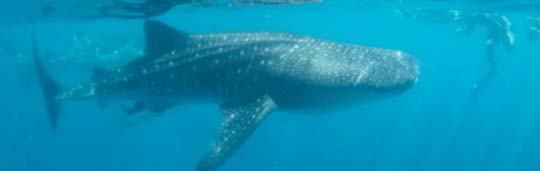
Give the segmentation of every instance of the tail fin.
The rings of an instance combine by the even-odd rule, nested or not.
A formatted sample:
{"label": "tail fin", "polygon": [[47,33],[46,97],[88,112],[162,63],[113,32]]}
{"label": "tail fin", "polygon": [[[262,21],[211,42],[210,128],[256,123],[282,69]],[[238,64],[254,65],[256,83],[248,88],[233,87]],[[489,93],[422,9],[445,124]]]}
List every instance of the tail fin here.
{"label": "tail fin", "polygon": [[61,93],[61,88],[57,82],[51,78],[45,69],[41,60],[39,54],[37,47],[36,34],[36,29],[34,24],[32,31],[32,47],[34,59],[34,65],[36,74],[43,93],[44,99],[49,117],[51,126],[55,130],[57,125],[57,121],[60,113],[60,103],[56,100],[56,96]]}

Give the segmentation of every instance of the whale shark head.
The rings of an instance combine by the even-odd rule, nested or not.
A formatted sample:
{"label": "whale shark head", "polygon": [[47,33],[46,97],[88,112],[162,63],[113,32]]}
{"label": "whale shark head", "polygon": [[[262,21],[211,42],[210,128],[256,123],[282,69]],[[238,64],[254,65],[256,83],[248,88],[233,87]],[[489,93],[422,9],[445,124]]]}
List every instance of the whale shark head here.
{"label": "whale shark head", "polygon": [[[299,48],[293,55],[298,57],[279,63],[290,69],[283,70],[281,66],[277,72],[282,72],[291,75],[297,79],[306,81],[314,84],[331,87],[339,89],[348,88],[364,90],[367,92],[383,93],[394,92],[402,92],[410,88],[417,80],[419,76],[419,61],[409,54],[402,51],[368,47],[348,44],[342,44],[315,39],[316,40],[305,40],[297,46],[303,48]],[[300,65],[304,72],[295,72]],[[304,60],[308,62],[300,62]]]}
{"label": "whale shark head", "polygon": [[402,92],[410,88],[417,82],[419,75],[419,67],[420,65],[417,59],[415,59],[412,55],[399,51],[387,50],[383,50],[380,55],[376,57],[371,59],[371,62],[368,62],[365,67],[367,68],[364,72],[370,73],[364,78],[363,83],[367,88],[381,92]]}
{"label": "whale shark head", "polygon": [[295,43],[276,47],[281,56],[271,62],[276,65],[267,66],[271,73],[292,81],[276,81],[275,87],[287,87],[288,91],[282,92],[278,91],[274,92],[273,97],[277,104],[283,107],[317,109],[321,107],[325,109],[342,109],[347,106],[371,102],[375,100],[387,98],[404,92],[412,87],[416,82],[419,76],[419,61],[409,54],[401,51],[332,42],[314,38],[296,38]]}
{"label": "whale shark head", "polygon": [[[360,100],[364,102],[372,101],[378,99],[382,99],[398,95],[410,89],[417,82],[419,75],[419,69],[420,65],[419,61],[410,54],[401,51],[373,48],[366,49],[359,47],[355,48],[361,48],[364,53],[350,53],[344,58],[350,58],[351,64],[353,67],[349,71],[348,77],[342,78],[344,79],[348,78],[354,90],[361,98],[352,101]],[[359,97],[354,94],[353,98]]]}

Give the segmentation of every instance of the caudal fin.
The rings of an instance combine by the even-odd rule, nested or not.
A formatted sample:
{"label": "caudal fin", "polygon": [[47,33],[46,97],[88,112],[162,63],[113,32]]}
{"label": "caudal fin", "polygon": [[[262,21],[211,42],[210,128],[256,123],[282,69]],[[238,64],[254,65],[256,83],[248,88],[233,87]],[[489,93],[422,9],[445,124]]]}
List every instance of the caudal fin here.
{"label": "caudal fin", "polygon": [[34,62],[34,66],[37,77],[43,94],[45,103],[46,103],[46,108],[49,116],[51,127],[56,130],[57,122],[58,118],[60,114],[60,101],[56,100],[56,96],[61,93],[61,88],[57,82],[50,77],[48,73],[45,69],[39,55],[38,48],[37,50],[36,32],[35,25],[32,30],[32,46]]}

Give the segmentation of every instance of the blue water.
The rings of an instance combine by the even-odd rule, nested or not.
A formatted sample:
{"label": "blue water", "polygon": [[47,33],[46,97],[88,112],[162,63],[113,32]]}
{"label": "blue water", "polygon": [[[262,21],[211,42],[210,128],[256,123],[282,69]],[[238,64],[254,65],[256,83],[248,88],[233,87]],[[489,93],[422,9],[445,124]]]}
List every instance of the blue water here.
{"label": "blue water", "polygon": [[[339,112],[320,115],[308,115],[280,112],[273,113],[241,148],[220,170],[227,171],[255,170],[260,171],[280,171],[303,170],[319,171],[336,170],[393,171],[540,171],[540,78],[540,58],[539,53],[540,41],[530,42],[527,37],[528,25],[526,16],[538,14],[533,12],[504,13],[512,22],[516,35],[515,53],[509,54],[501,46],[496,50],[499,73],[477,96],[470,95],[470,88],[489,71],[484,51],[485,33],[481,28],[471,35],[458,35],[454,33],[458,25],[411,21],[388,10],[388,3],[369,5],[358,2],[332,1],[327,3],[282,7],[197,8],[182,6],[155,18],[190,33],[205,33],[239,31],[276,31],[303,34],[336,41],[405,51],[417,57],[422,63],[420,81],[410,90],[401,95]],[[199,159],[206,151],[219,132],[221,115],[216,105],[183,105],[166,112],[162,117],[129,121],[121,111],[121,104],[114,104],[102,111],[92,101],[65,104],[57,132],[51,130],[37,82],[25,87],[15,64],[15,55],[30,58],[30,24],[7,24],[0,27],[0,46],[9,48],[0,48],[0,96],[0,171],[128,171],[160,170],[167,171],[193,171]],[[142,41],[142,20],[101,19],[90,21],[49,21],[38,24],[39,48],[51,58],[68,50],[74,35],[83,32],[98,38],[119,37]],[[64,84],[73,85],[84,82],[89,76],[91,66],[72,68],[51,68],[54,77]],[[6,19],[31,17],[37,7],[34,1],[6,2],[2,13]],[[466,6],[472,5],[464,1],[451,3]]]}

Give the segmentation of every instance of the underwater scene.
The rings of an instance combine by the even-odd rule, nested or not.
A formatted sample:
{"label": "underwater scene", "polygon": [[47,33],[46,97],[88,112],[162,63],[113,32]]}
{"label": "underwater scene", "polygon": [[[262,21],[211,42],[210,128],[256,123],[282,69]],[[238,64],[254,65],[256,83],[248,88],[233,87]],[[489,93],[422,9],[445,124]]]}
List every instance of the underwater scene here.
{"label": "underwater scene", "polygon": [[540,1],[534,0],[0,0],[0,171],[296,171],[540,171],[540,22]]}

